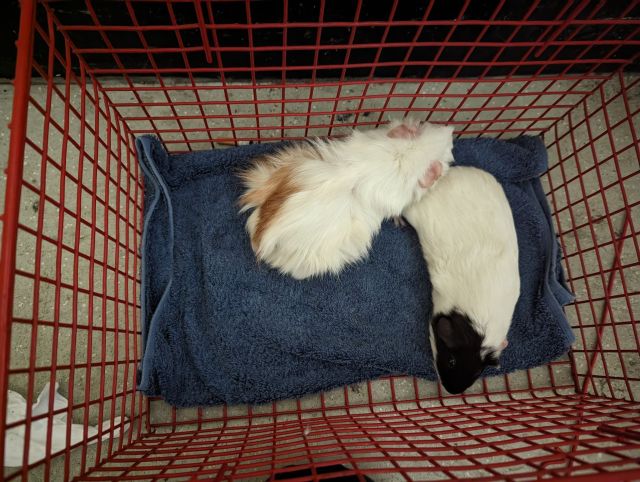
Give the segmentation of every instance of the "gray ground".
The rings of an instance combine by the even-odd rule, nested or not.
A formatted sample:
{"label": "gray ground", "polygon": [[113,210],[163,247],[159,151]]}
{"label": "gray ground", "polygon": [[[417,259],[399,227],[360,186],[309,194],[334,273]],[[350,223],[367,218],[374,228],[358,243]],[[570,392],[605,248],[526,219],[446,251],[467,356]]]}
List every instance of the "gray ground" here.
{"label": "gray ground", "polygon": [[[574,220],[566,209],[559,217],[561,229],[584,224],[590,218],[596,221],[563,236],[572,279],[588,273],[587,281],[577,279],[573,286],[579,301],[603,296],[615,252],[610,245],[584,254],[584,267],[573,253],[621,236],[626,216],[632,221],[625,234],[638,229],[640,206],[614,214],[610,223],[602,216],[624,207],[640,201],[639,181],[637,175],[573,207]],[[72,330],[64,325],[56,331],[51,325],[39,324],[35,333],[30,323],[13,324],[11,369],[27,368],[34,349],[36,366],[44,368],[35,376],[35,394],[49,378],[53,357],[59,366],[125,358],[127,346],[133,356],[133,346],[125,344],[125,335],[111,332],[117,313],[121,331],[134,314],[123,305],[97,299],[93,309],[94,324],[106,329],[79,330],[75,346],[71,346]],[[638,171],[635,149],[622,149],[632,142],[629,124],[625,123],[594,144],[581,150],[589,135],[585,126],[574,129],[575,146],[567,137],[561,143],[561,154],[570,156],[564,164],[564,176],[568,179],[611,156],[613,144],[618,161],[606,160],[598,171],[594,169],[555,193],[557,209],[597,192],[618,178]],[[41,206],[37,194],[23,188],[20,223],[49,236],[52,241],[42,244],[41,276],[55,279],[58,269],[63,283],[72,283],[76,268],[81,286],[89,289],[89,262],[84,259],[74,268],[72,253],[63,252],[59,268],[56,264],[57,223],[64,223],[63,241],[73,246],[77,229],[79,252],[102,261],[104,241],[99,235],[92,251],[90,230],[48,202]],[[617,341],[609,321],[603,331],[604,364],[599,360],[593,374],[620,377],[624,366],[628,377],[640,377],[637,336],[628,322],[640,314],[640,298],[637,294],[625,299],[613,298],[608,316],[617,324]],[[61,288],[59,301],[51,284],[40,285],[38,307],[34,310],[34,282],[20,275],[16,281],[14,316],[20,319],[58,320],[87,325],[89,316],[89,298],[82,294],[74,301],[71,290]],[[72,182],[61,182],[58,172],[50,166],[41,180],[40,157],[29,147],[25,154],[24,179],[56,200],[64,187],[65,208],[77,211],[77,191]],[[88,395],[92,400],[100,395],[100,367],[57,370],[55,377],[62,385],[61,392],[78,404]],[[118,194],[112,185],[106,189],[104,176],[99,175],[93,187],[91,163],[85,161],[82,171],[76,149],[67,144],[67,171],[83,177],[83,184],[103,197],[108,194],[113,204]],[[610,397],[640,398],[640,384],[596,378],[591,392]],[[6,167],[9,134],[6,128],[12,96],[11,84],[0,83],[0,167]],[[597,325],[605,308],[603,301],[568,308],[567,312],[572,324]],[[637,293],[640,287],[640,269],[624,268],[612,281],[612,294]],[[18,237],[17,269],[34,272],[35,238],[22,231]],[[580,350],[593,348],[597,329],[586,327],[576,341],[577,373],[586,374],[589,353]],[[132,404],[132,394],[89,408],[89,419],[92,424]],[[126,375],[123,367],[115,374],[107,367],[105,394],[120,393],[126,385],[131,390],[133,364]],[[587,101],[592,138],[607,129],[603,112],[594,112],[602,102],[599,91]],[[521,115],[521,107],[537,101],[542,106],[555,99],[550,94],[539,97],[521,95],[511,104],[513,108],[499,117],[506,122]],[[444,108],[479,108],[481,100],[457,98],[453,94],[465,92],[465,85],[452,85]],[[94,265],[94,289],[113,295],[114,273]],[[120,250],[117,255],[109,242],[105,251],[111,265],[117,260],[120,270],[133,273],[133,258]],[[567,362],[553,367],[554,386],[572,386],[571,367]],[[43,130],[43,116],[32,109],[30,113],[29,137],[39,144]],[[552,385],[548,368],[532,369],[533,388],[543,389]],[[415,387],[410,379],[395,381],[396,399],[412,399]],[[624,103],[619,99],[606,108],[610,126],[626,116]],[[390,386],[386,380],[373,383],[373,399],[381,401],[391,400]],[[638,262],[632,240],[627,240],[620,257],[623,267]],[[170,420],[171,412],[163,402],[152,402],[152,421]],[[367,402],[366,384],[348,388],[349,403]],[[24,395],[28,389],[28,377],[18,373],[10,378],[10,388]],[[57,161],[63,145],[61,136],[51,132],[48,152]],[[85,219],[92,220],[90,193],[81,192],[79,210]],[[343,389],[324,394],[328,406],[345,406]],[[524,372],[508,376],[511,389],[529,387]],[[195,129],[189,139],[204,138],[197,130],[206,125],[201,120],[185,120],[182,127]],[[418,381],[420,395],[425,398],[436,395],[435,383]],[[299,126],[299,118],[292,117],[285,134],[302,137],[305,133]],[[287,89],[286,98],[308,99],[309,88]],[[343,122],[354,120],[348,113],[359,101],[340,101],[337,109],[346,112]],[[543,118],[534,122],[516,123],[513,128],[546,127],[551,123]],[[631,113],[639,108],[639,87],[628,93]],[[504,378],[488,379],[488,392],[504,390]],[[282,97],[280,89],[261,89],[260,97],[276,100]],[[319,408],[319,396],[307,396],[301,401],[303,408]],[[63,103],[52,103],[52,117],[63,123]],[[247,100],[250,90],[231,89],[231,100]],[[129,92],[110,94],[113,102],[134,101]],[[551,175],[551,187],[562,185],[563,172],[557,168]],[[45,86],[35,84],[31,95],[43,103]],[[511,82],[500,88],[504,94],[514,93],[523,83]],[[378,85],[368,90],[368,95],[387,94],[390,86]],[[335,96],[335,89],[315,89],[314,98]],[[333,102],[316,102],[312,108],[320,112],[333,109]],[[612,97],[619,88],[615,79],[603,91],[606,98]],[[62,458],[53,462],[54,480],[61,480]],[[373,99],[363,102],[365,109],[380,108],[385,100]],[[571,115],[572,126],[578,124],[584,116],[581,105]],[[207,128],[229,127],[227,120],[207,120]],[[191,105],[177,106],[178,115],[198,114]],[[81,126],[71,115],[71,134],[79,140]],[[281,112],[279,103],[261,105],[260,112]],[[363,87],[357,84],[344,90],[343,95],[361,95]],[[525,93],[544,90],[546,82],[528,84]],[[416,84],[402,84],[395,92],[415,93]],[[165,101],[159,92],[146,92],[144,100]],[[475,112],[460,110],[454,119],[468,121]],[[286,105],[290,112],[306,111],[307,103]],[[241,104],[231,111],[237,116],[254,112]],[[570,128],[567,117],[557,125],[560,136]],[[139,107],[123,109],[123,115],[134,116],[143,113]],[[153,116],[174,115],[166,106],[153,111]],[[235,127],[254,127],[249,119],[237,118]],[[133,129],[149,129],[149,122],[130,121]],[[104,229],[104,211],[99,209],[94,223]],[[295,409],[295,400],[278,403],[280,410]],[[407,108],[407,100],[395,99],[388,107]],[[190,101],[191,93],[172,96],[173,102]],[[106,214],[110,234],[115,232],[115,216]],[[193,419],[195,411],[179,411],[178,419]],[[4,178],[0,182],[0,211],[4,210]],[[486,110],[478,119],[493,120],[497,112]],[[93,136],[86,134],[86,151],[93,153]],[[120,223],[120,240],[134,230]],[[425,84],[421,91],[440,92],[441,86]],[[489,106],[505,105],[512,97],[497,98]],[[330,116],[318,115],[311,123],[326,124]],[[72,88],[73,105],[80,107],[78,89]],[[264,140],[280,133],[280,129],[263,131]],[[472,395],[484,392],[480,381],[468,393]],[[163,128],[176,128],[175,120],[160,121]],[[101,164],[106,157],[105,146],[97,146]],[[74,410],[74,421],[81,422],[85,411]],[[308,135],[327,135],[326,129],[309,130]],[[232,414],[246,413],[246,407],[231,407]],[[118,167],[113,160],[109,172],[116,179]],[[573,104],[579,99],[566,95],[562,103]],[[435,115],[432,120],[445,120],[451,112]],[[126,293],[129,300],[135,299],[131,282]],[[121,214],[126,210],[126,197],[121,194]],[[557,162],[557,152],[550,150],[551,165]],[[594,86],[585,81],[578,88],[584,91]],[[121,277],[119,297],[124,297],[124,281]],[[86,118],[93,118],[94,111],[87,105]],[[203,411],[205,416],[220,412],[214,408]],[[546,115],[562,115],[567,109],[559,109]],[[551,90],[560,91],[566,87],[558,82]],[[207,114],[220,113],[221,107],[214,107]],[[548,143],[555,137],[553,131],[545,136]],[[257,412],[270,410],[270,406],[253,409]],[[107,80],[104,85],[125,85]],[[181,138],[168,133],[164,139]],[[210,143],[201,143],[201,148],[211,148]],[[246,136],[254,136],[256,131],[248,130]],[[72,373],[75,380],[70,387],[69,378]],[[260,125],[272,125],[267,118]],[[186,146],[174,144],[176,151]],[[482,85],[473,92],[482,93]],[[220,130],[216,136],[228,136]],[[640,120],[635,116],[636,130]],[[491,128],[502,128],[495,122]],[[72,462],[73,472],[79,468]],[[79,449],[72,456],[79,458]]]}

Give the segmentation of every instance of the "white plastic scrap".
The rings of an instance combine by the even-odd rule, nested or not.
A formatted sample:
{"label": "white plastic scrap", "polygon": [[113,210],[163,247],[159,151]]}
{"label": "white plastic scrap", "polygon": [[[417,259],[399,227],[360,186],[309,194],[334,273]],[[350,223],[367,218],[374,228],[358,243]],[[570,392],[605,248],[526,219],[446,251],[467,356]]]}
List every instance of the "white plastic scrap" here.
{"label": "white plastic scrap", "polygon": [[[25,445],[25,425],[21,424],[5,432],[5,444],[4,463],[5,467],[21,467],[23,462],[23,456]],[[50,419],[45,417],[31,423],[28,464],[32,464],[46,458],[46,442]],[[53,416],[51,420],[51,444],[49,453],[55,453],[66,448],[67,440],[67,416],[65,412]],[[16,392],[8,390],[6,424],[22,421],[26,420],[27,402],[23,396]],[[32,417],[47,413],[50,393],[50,384],[46,383],[32,407]],[[83,440],[85,427],[81,424],[70,424],[70,446]],[[58,392],[59,384],[55,382],[53,412],[68,407],[68,400]],[[107,421],[102,424],[102,440],[108,439],[110,435],[109,431],[112,425],[111,421]],[[87,439],[98,434],[98,428],[90,425],[87,429]],[[121,422],[121,416],[113,419],[113,426],[118,426]],[[97,437],[87,443],[89,445],[97,443]],[[124,431],[129,430],[128,422],[124,427]]]}

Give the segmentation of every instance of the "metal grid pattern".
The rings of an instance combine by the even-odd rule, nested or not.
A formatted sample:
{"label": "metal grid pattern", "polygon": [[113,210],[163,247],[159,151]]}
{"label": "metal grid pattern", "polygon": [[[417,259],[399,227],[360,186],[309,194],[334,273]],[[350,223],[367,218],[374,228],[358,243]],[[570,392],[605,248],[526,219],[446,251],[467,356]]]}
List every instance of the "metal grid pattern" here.
{"label": "metal grid pattern", "polygon": [[[476,2],[376,2],[274,2],[173,0],[84,3],[82,21],[70,15],[63,2],[23,0],[3,222],[0,292],[4,303],[0,310],[0,415],[5,413],[7,388],[21,392],[31,402],[44,383],[59,380],[68,399],[67,418],[86,426],[126,416],[127,421],[52,454],[50,436],[45,460],[3,473],[6,480],[59,480],[83,474],[82,480],[263,478],[307,466],[316,481],[321,467],[341,463],[347,473],[387,480],[477,478],[585,477],[594,481],[638,476],[640,388],[638,318],[640,283],[638,266],[640,77],[624,72],[633,68],[640,42],[639,2],[532,2],[515,10],[502,0],[480,8]],[[543,367],[479,382],[463,396],[447,396],[436,383],[396,376],[305,398],[255,407],[218,407],[179,411],[135,394],[136,364],[140,357],[139,256],[143,188],[133,149],[134,136],[154,132],[172,152],[312,136],[341,136],[353,127],[375,126],[408,112],[423,119],[455,125],[457,136],[544,134],[552,165],[543,179],[565,254],[564,262],[577,302],[567,310],[578,340],[570,356]],[[33,422],[52,418],[55,412],[34,417],[28,407],[26,420],[8,425],[0,416],[0,431],[23,427],[28,441]],[[46,58],[32,53],[33,44],[46,46]]]}
{"label": "metal grid pattern", "polygon": [[[511,480],[528,476],[549,477],[559,480],[570,475],[583,475],[588,480],[617,480],[637,473],[637,444],[625,439],[625,428],[632,425],[631,414],[637,407],[628,402],[603,399],[584,400],[579,397],[554,397],[479,403],[472,406],[464,404],[407,409],[389,407],[385,410],[305,418],[299,415],[295,420],[265,423],[260,417],[250,418],[248,427],[225,424],[217,428],[153,434],[134,444],[98,468],[87,480],[120,480],[139,477],[189,477],[196,469],[200,480],[235,478],[264,480],[272,474],[281,474],[308,467],[316,478],[319,468],[340,463],[346,467],[343,475],[377,475],[389,480],[449,480],[463,478]],[[143,463],[152,458],[158,466]],[[595,422],[602,417],[608,422]]]}

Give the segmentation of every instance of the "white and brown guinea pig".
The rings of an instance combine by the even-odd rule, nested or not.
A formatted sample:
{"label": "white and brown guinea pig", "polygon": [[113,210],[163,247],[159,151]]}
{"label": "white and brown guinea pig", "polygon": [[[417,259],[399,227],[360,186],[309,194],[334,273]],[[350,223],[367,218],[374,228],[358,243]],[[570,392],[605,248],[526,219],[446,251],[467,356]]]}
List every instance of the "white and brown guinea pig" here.
{"label": "white and brown guinea pig", "polygon": [[379,230],[384,219],[399,216],[408,205],[415,202],[445,174],[452,160],[452,127],[404,120],[378,129],[352,132],[348,137],[338,140],[314,140],[286,147],[276,153],[256,159],[250,168],[241,174],[246,190],[240,199],[241,212],[252,210],[246,225],[256,257],[284,273],[299,279],[330,273],[337,274],[348,264],[360,260],[367,254],[374,236]]}
{"label": "white and brown guinea pig", "polygon": [[432,286],[433,314],[429,323],[431,345],[438,374],[444,388],[451,393],[461,393],[474,383],[486,366],[497,366],[503,349],[507,346],[507,335],[520,291],[517,237],[511,209],[503,190],[495,178],[486,172],[472,167],[452,167],[447,175],[417,203],[409,207],[403,215],[417,231],[427,264]]}

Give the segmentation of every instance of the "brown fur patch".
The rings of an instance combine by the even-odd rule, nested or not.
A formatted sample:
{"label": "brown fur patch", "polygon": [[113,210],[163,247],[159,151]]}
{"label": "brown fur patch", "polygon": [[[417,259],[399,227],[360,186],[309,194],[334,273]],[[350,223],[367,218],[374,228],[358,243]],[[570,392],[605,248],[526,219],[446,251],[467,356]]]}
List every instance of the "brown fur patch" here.
{"label": "brown fur patch", "polygon": [[255,207],[261,205],[269,197],[270,191],[264,188],[257,188],[248,190],[241,196],[239,200],[239,204],[241,208],[246,208]]}
{"label": "brown fur patch", "polygon": [[274,220],[284,203],[288,198],[299,190],[292,178],[292,170],[290,165],[285,165],[276,170],[267,182],[265,188],[271,192],[260,208],[260,215],[254,235],[253,244],[259,248],[263,235]]}
{"label": "brown fur patch", "polygon": [[278,153],[256,158],[252,167],[239,174],[248,190],[239,199],[240,207],[244,210],[253,208],[259,209],[255,232],[253,234],[251,241],[253,249],[257,252],[264,234],[277,216],[286,200],[301,189],[293,181],[294,168],[306,159],[311,158],[321,158],[320,153],[313,144],[302,144],[287,147]]}
{"label": "brown fur patch", "polygon": [[266,183],[267,177],[264,180],[260,178],[263,177],[262,173],[271,169],[276,169],[273,163],[267,156],[255,158],[252,167],[239,173],[240,178],[247,189],[239,198],[239,205],[243,210],[246,209],[259,206],[266,201],[271,192],[272,187]]}

